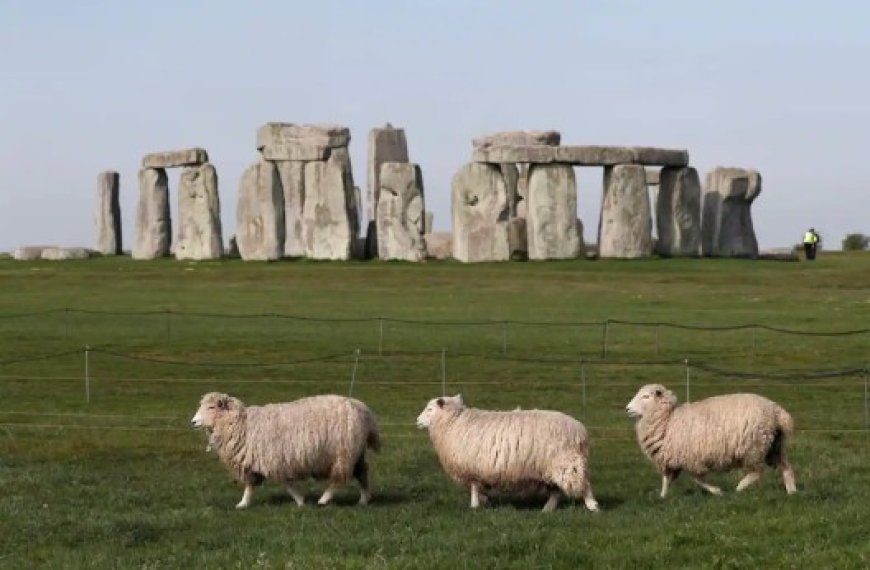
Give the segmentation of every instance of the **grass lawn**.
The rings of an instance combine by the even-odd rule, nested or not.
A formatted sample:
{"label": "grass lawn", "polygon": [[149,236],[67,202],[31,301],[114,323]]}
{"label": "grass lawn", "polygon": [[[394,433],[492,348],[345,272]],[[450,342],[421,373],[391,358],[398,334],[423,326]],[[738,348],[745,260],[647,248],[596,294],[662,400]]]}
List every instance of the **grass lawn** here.
{"label": "grass lawn", "polygon": [[[705,330],[620,324],[625,321],[719,327],[751,323],[804,331],[844,331],[870,328],[870,254],[824,254],[814,263],[705,260],[585,261],[485,265],[285,262],[275,264],[146,262],[107,258],[76,262],[0,262],[0,567],[189,568],[325,568],[800,567],[865,568],[870,566],[870,451],[864,374],[802,376],[808,372],[865,368],[870,360],[870,333],[833,336],[788,335],[766,329]],[[369,404],[383,425],[384,449],[370,458],[376,500],[369,507],[355,507],[356,489],[344,490],[335,506],[297,508],[274,482],[260,488],[247,512],[233,509],[242,492],[188,422],[204,391],[226,391],[253,405],[319,393],[351,393]],[[603,511],[595,515],[569,500],[554,514],[538,513],[544,500],[504,497],[477,513],[468,509],[468,494],[451,483],[439,467],[426,434],[414,428],[413,421],[428,399],[442,393],[442,382],[448,393],[461,392],[469,405],[488,408],[553,408],[580,418],[592,433],[592,482]],[[753,391],[776,399],[792,413],[799,427],[789,454],[797,473],[799,494],[787,498],[777,475],[769,471],[757,486],[735,495],[738,472],[711,477],[727,490],[723,497],[706,496],[684,476],[665,501],[658,498],[659,477],[638,449],[624,406],[640,385],[656,380],[686,398],[687,361],[690,399],[737,391]],[[323,484],[306,486],[309,503],[315,500]]]}

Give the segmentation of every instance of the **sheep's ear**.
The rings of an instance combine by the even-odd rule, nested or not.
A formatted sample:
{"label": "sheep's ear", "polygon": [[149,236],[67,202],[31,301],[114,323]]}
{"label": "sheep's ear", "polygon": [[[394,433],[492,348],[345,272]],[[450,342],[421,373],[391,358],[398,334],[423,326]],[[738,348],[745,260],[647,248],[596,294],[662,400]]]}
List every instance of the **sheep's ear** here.
{"label": "sheep's ear", "polygon": [[656,397],[662,397],[663,395],[663,393],[661,389],[656,389],[654,394],[655,394]]}
{"label": "sheep's ear", "polygon": [[445,403],[444,399],[442,398],[438,398],[436,401],[436,403],[439,408],[443,408]]}
{"label": "sheep's ear", "polygon": [[225,397],[223,397],[219,399],[217,403],[217,407],[224,410],[228,409],[229,405],[229,399]]}
{"label": "sheep's ear", "polygon": [[460,404],[464,404],[464,401],[461,393],[457,393],[454,397]]}

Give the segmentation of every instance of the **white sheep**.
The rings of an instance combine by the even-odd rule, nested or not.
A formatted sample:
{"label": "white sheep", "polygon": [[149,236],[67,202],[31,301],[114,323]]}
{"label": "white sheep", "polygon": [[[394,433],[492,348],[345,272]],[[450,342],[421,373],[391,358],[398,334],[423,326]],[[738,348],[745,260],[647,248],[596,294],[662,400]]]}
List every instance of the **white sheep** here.
{"label": "white sheep", "polygon": [[665,497],[670,483],[683,471],[690,473],[697,484],[710,493],[717,495],[722,494],[720,489],[703,481],[706,474],[740,468],[746,471],[736,490],[741,491],[758,481],[766,465],[780,469],[787,494],[796,492],[794,473],[786,458],[785,445],[794,428],[793,420],[786,410],[771,400],[754,394],[735,394],[719,396],[678,406],[676,396],[661,384],[643,386],[625,408],[629,416],[636,419],[636,433],[641,449],[662,474],[661,498]]}
{"label": "white sheep", "polygon": [[244,494],[236,508],[247,508],[250,504],[254,487],[269,479],[284,483],[289,494],[299,506],[303,506],[304,498],[293,486],[293,482],[312,478],[329,480],[330,484],[318,501],[320,505],[329,504],[335,492],[355,478],[361,489],[360,504],[367,504],[371,498],[365,453],[367,448],[377,450],[380,446],[380,436],[375,417],[367,406],[358,400],[334,395],[313,396],[290,402],[247,407],[239,400],[226,394],[212,392],[203,396],[199,408],[191,421],[194,428],[204,428],[209,435],[209,445],[238,480],[244,484]]}
{"label": "white sheep", "polygon": [[562,494],[583,499],[587,510],[598,511],[598,505],[593,496],[588,467],[589,440],[585,427],[577,420],[560,412],[540,410],[491,411],[466,407],[460,395],[432,399],[417,419],[418,428],[427,429],[441,465],[451,478],[471,491],[471,508],[478,508],[488,500],[483,491],[530,492],[544,490],[550,493],[543,511],[551,511],[556,508]]}

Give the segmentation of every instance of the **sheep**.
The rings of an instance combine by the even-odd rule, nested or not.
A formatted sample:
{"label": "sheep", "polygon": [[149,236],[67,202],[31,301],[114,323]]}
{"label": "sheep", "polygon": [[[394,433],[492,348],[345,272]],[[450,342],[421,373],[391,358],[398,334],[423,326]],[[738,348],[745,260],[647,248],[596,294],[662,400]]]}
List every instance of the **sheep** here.
{"label": "sheep", "polygon": [[476,509],[488,501],[484,491],[515,491],[523,492],[546,491],[550,494],[542,511],[555,511],[562,494],[583,499],[587,510],[598,511],[598,506],[592,492],[588,463],[589,441],[586,429],[578,420],[559,412],[543,410],[491,411],[466,407],[461,395],[431,399],[417,419],[418,428],[427,429],[442,467],[455,482],[471,490],[471,509]]}
{"label": "sheep", "polygon": [[780,470],[787,494],[796,493],[795,474],[786,458],[785,445],[794,430],[793,420],[786,410],[771,400],[758,395],[746,393],[717,396],[689,404],[677,405],[677,397],[661,384],[651,384],[642,387],[626,407],[627,414],[636,420],[636,433],[641,449],[662,475],[661,497],[666,498],[669,485],[684,471],[690,473],[697,484],[711,494],[720,495],[721,489],[705,482],[704,477],[711,472],[723,472],[739,467],[746,472],[736,488],[737,492],[742,491],[757,481],[762,475],[765,464]]}
{"label": "sheep", "polygon": [[312,396],[289,402],[247,407],[238,399],[222,393],[212,392],[203,396],[198,410],[191,420],[192,427],[206,430],[209,444],[232,473],[244,486],[243,497],[235,508],[243,509],[250,505],[254,488],[267,479],[283,482],[288,493],[299,506],[304,505],[304,497],[294,488],[293,483],[307,478],[328,479],[330,483],[318,502],[319,506],[328,504],[336,492],[354,478],[361,488],[359,504],[366,505],[371,499],[368,477],[368,466],[365,455],[366,449],[379,450],[381,442],[380,433],[373,413],[365,404],[355,399],[334,395]]}

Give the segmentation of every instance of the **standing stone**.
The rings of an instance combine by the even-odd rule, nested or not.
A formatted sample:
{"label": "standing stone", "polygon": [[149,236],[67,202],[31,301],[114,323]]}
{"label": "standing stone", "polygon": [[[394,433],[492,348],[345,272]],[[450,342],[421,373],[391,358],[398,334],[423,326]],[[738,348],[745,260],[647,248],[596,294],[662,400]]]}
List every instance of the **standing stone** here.
{"label": "standing stone", "polygon": [[354,237],[353,192],[352,179],[348,181],[344,157],[332,155],[328,161],[306,163],[304,175],[306,195],[303,210],[303,232],[306,257],[313,259],[330,260],[346,260],[351,258]]}
{"label": "standing stone", "polygon": [[504,180],[509,209],[509,214],[512,219],[517,217],[517,206],[519,198],[518,193],[519,172],[517,166],[511,162],[498,165]]}
{"label": "standing stone", "polygon": [[233,259],[237,259],[241,257],[238,247],[237,240],[235,234],[230,237],[228,245],[226,252],[226,257]]}
{"label": "standing stone", "polygon": [[305,197],[304,178],[305,163],[300,161],[281,161],[276,162],[283,191],[285,229],[286,227],[283,255],[289,257],[302,257],[305,253],[303,230],[303,210]]}
{"label": "standing stone", "polygon": [[96,209],[95,213],[96,241],[95,250],[104,255],[122,255],[122,242],[121,219],[119,196],[120,174],[111,170],[98,174],[98,188]]}
{"label": "standing stone", "polygon": [[427,257],[441,260],[450,258],[452,254],[452,248],[453,234],[450,232],[431,232],[424,235],[426,247]]}
{"label": "standing stone", "polygon": [[245,260],[276,260],[281,258],[284,250],[285,234],[283,192],[278,171],[274,163],[261,160],[245,170],[241,180],[236,216],[236,239],[240,255]]}
{"label": "standing stone", "polygon": [[605,168],[604,181],[604,194],[602,202],[598,236],[599,258],[631,258],[646,257],[652,255],[652,225],[650,204],[643,165],[619,165]]}
{"label": "standing stone", "polygon": [[434,219],[434,213],[428,210],[424,210],[424,233],[432,233],[433,229]]}
{"label": "standing stone", "polygon": [[424,238],[424,195],[421,168],[417,164],[387,162],[382,165],[379,178],[380,188],[376,216],[379,249],[378,254],[381,259],[388,260],[421,261],[426,258],[426,252]]}
{"label": "standing stone", "polygon": [[526,261],[529,257],[527,223],[527,219],[519,217],[510,219],[509,228],[510,259],[516,261]]}
{"label": "standing stone", "polygon": [[178,198],[178,238],[173,251],[177,260],[209,260],[220,259],[223,255],[223,248],[217,173],[215,168],[210,162],[200,166],[184,168],[181,173]]}
{"label": "standing stone", "polygon": [[527,218],[528,214],[528,199],[529,173],[530,165],[522,163],[517,165],[518,171],[518,175],[516,199],[516,217],[523,218]]}
{"label": "standing stone", "polygon": [[[664,167],[657,175],[658,190],[656,197],[656,215],[657,237],[656,252],[660,255],[671,257],[680,256],[696,256],[700,253],[701,231],[701,195],[699,178],[696,169],[689,167],[680,168],[674,167]],[[647,180],[649,184],[649,170]]]}
{"label": "standing stone", "polygon": [[571,165],[551,164],[549,165],[533,165],[530,169],[529,177],[527,230],[529,259],[536,260],[577,258],[580,251],[580,241],[577,232],[577,199],[575,174]]}
{"label": "standing stone", "polygon": [[460,168],[454,176],[452,182],[453,250],[453,258],[465,262],[508,261],[510,257],[510,248],[508,230],[509,210],[504,179],[499,168],[492,165],[480,163],[469,163]]}
{"label": "standing stone", "polygon": [[374,128],[369,132],[368,143],[368,160],[367,173],[368,195],[368,214],[369,220],[375,220],[380,187],[380,179],[381,165],[386,162],[407,163],[409,159],[405,131],[401,128],[395,128],[388,124],[383,128]]}
{"label": "standing stone", "polygon": [[719,167],[708,173],[704,190],[702,217],[702,253],[706,256],[739,257],[758,257],[758,247],[751,216],[751,204],[761,192],[762,179],[757,171],[738,168],[727,168]]}
{"label": "standing stone", "polygon": [[168,179],[165,169],[159,168],[145,168],[139,171],[139,181],[140,193],[137,214],[137,222],[136,226],[137,238],[132,253],[133,259],[153,259],[168,256],[170,252],[171,242],[171,222],[168,191]]}

